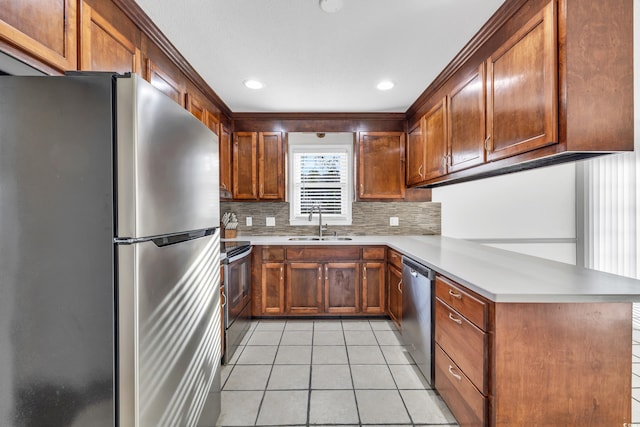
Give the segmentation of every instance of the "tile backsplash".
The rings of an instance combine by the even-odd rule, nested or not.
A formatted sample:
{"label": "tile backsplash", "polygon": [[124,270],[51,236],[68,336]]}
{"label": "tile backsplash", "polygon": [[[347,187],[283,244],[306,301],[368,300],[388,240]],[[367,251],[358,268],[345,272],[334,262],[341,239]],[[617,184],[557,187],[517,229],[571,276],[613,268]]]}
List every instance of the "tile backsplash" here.
{"label": "tile backsplash", "polygon": [[[439,235],[441,231],[441,203],[430,202],[354,202],[352,206],[352,225],[348,226],[328,225],[328,234],[335,232],[339,235]],[[316,235],[318,227],[316,215],[309,226],[289,226],[289,202],[220,202],[221,212],[232,212],[236,214],[239,222],[237,235]],[[389,226],[389,217],[399,217],[399,226]],[[275,217],[275,226],[266,227],[266,217]],[[246,227],[246,217],[252,217],[252,227]]]}

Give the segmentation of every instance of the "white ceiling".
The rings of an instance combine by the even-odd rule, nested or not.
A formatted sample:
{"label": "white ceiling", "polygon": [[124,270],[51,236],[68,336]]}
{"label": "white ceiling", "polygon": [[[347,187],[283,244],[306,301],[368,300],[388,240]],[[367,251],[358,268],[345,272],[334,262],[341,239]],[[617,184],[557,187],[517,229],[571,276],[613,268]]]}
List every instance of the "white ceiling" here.
{"label": "white ceiling", "polygon": [[[234,112],[404,112],[500,6],[504,0],[345,0],[341,11],[331,14],[321,11],[317,0],[135,0],[210,86]],[[267,85],[261,90],[250,90],[243,85],[243,81],[250,78],[259,79]],[[378,91],[375,86],[381,79],[391,79],[396,85],[387,92]]]}

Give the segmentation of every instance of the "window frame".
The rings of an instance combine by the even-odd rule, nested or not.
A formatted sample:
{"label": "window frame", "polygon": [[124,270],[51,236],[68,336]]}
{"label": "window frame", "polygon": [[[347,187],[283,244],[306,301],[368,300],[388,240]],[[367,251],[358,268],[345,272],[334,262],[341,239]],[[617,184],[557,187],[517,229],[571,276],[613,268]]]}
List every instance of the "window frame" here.
{"label": "window frame", "polygon": [[351,138],[351,143],[337,143],[323,144],[319,142],[311,142],[306,141],[294,142],[289,139],[288,156],[288,168],[289,172],[288,180],[289,220],[289,225],[296,226],[302,226],[317,225],[317,213],[314,213],[314,218],[309,222],[307,214],[296,216],[295,211],[296,204],[294,163],[295,153],[342,152],[346,152],[347,156],[347,161],[346,204],[344,214],[338,217],[323,214],[323,224],[332,225],[352,225],[352,206],[354,194],[354,163],[353,151],[354,153],[352,134],[349,134]]}

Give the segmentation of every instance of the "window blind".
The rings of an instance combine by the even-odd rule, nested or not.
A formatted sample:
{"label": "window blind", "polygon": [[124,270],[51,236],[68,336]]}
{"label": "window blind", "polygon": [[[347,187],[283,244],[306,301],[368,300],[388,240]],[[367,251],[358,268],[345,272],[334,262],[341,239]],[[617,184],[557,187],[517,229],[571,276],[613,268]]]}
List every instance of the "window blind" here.
{"label": "window blind", "polygon": [[346,150],[337,152],[293,152],[293,195],[294,213],[296,217],[310,214],[313,204],[319,204],[322,210],[323,216],[338,218],[342,217],[346,218],[348,198],[348,154]]}

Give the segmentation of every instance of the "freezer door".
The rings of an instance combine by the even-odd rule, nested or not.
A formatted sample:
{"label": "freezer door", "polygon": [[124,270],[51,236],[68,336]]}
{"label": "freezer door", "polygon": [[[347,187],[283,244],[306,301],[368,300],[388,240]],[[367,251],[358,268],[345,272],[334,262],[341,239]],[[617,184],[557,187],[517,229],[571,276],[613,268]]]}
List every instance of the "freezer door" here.
{"label": "freezer door", "polygon": [[135,74],[129,78],[123,77],[116,80],[117,141],[116,145],[117,165],[117,236],[121,238],[139,238],[215,227],[219,226],[219,168],[217,136],[182,107]]}
{"label": "freezer door", "polygon": [[221,329],[220,303],[219,234],[217,230],[213,235],[160,247],[153,240],[129,245],[118,245],[118,329],[119,357],[118,363],[119,383],[119,427],[195,426],[203,410],[220,363],[221,351],[220,333]]}

